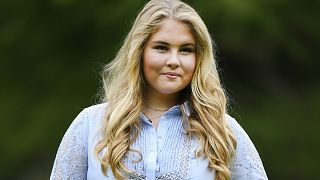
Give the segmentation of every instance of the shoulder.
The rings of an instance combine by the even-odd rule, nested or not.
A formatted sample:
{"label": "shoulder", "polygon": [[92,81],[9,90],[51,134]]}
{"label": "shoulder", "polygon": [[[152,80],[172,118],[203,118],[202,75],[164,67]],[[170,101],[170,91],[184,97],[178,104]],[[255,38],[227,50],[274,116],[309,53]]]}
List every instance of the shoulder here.
{"label": "shoulder", "polygon": [[265,171],[260,157],[253,143],[245,131],[235,119],[228,115],[226,115],[226,120],[228,125],[235,137],[237,142],[236,151],[235,155],[231,163],[232,179],[268,179]]}
{"label": "shoulder", "polygon": [[79,114],[78,116],[81,116],[81,118],[84,124],[85,124],[85,128],[87,128],[91,129],[95,127],[100,124],[103,119],[104,116],[106,112],[107,107],[107,103],[101,103],[103,104],[99,104],[93,105],[83,109]]}
{"label": "shoulder", "polygon": [[87,113],[93,114],[97,114],[104,113],[106,108],[107,108],[107,103],[102,103],[100,104],[92,105],[88,107],[84,108],[83,112],[84,111]]}
{"label": "shoulder", "polygon": [[226,121],[231,131],[235,137],[237,142],[237,153],[239,153],[239,151],[250,150],[256,151],[255,147],[250,138],[246,132],[241,126],[234,118],[229,115],[226,115]]}
{"label": "shoulder", "polygon": [[244,139],[250,140],[249,136],[247,134],[240,124],[237,121],[237,120],[230,116],[231,115],[226,114],[226,120],[227,124],[231,130],[232,132],[235,136],[237,140],[237,141],[246,140]]}
{"label": "shoulder", "polygon": [[102,118],[104,114],[106,108],[106,104],[98,104],[83,109],[72,122],[64,135],[59,147],[54,164],[50,179],[83,179],[86,177],[88,165],[88,153],[91,146],[92,137],[95,132],[95,128],[98,123]]}
{"label": "shoulder", "polygon": [[98,104],[90,106],[81,110],[81,111],[73,121],[69,127],[68,131],[73,131],[77,130],[78,131],[82,131],[82,133],[85,137],[87,135],[88,129],[91,129],[101,122],[101,121],[103,118],[106,111],[107,105],[106,103],[101,103],[103,104]]}
{"label": "shoulder", "polygon": [[76,137],[81,144],[83,144],[86,150],[90,144],[93,138],[98,133],[101,126],[101,123],[103,123],[103,119],[106,111],[107,106],[106,102],[102,104],[98,104],[87,107],[81,110],[81,111],[73,121],[65,134],[66,137],[70,137],[72,138]]}
{"label": "shoulder", "polygon": [[103,104],[98,104],[87,107],[81,110],[81,111],[73,121],[71,125],[73,124],[86,123],[90,123],[90,121],[95,121],[93,120],[99,119],[104,116],[107,107],[106,103],[101,103]]}
{"label": "shoulder", "polygon": [[100,103],[102,104],[98,104],[90,106],[84,109],[83,110],[81,113],[86,115],[84,116],[88,116],[86,117],[90,119],[97,117],[100,117],[104,115],[106,111],[107,105],[107,103]]}

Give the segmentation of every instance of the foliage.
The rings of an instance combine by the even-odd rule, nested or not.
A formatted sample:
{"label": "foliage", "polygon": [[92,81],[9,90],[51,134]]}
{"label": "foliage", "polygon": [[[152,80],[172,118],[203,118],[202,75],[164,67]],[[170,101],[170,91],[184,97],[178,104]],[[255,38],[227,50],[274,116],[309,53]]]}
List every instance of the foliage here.
{"label": "foliage", "polygon": [[[1,94],[0,117],[1,121],[0,134],[2,145],[1,175],[5,179],[46,179],[50,172],[55,153],[63,134],[72,120],[81,109],[97,102],[99,98],[96,94],[100,86],[100,75],[101,67],[113,58],[137,13],[146,1],[121,0],[117,1],[95,0],[90,1],[78,0],[51,0],[47,1],[33,0],[1,0],[0,5],[0,66]],[[231,98],[231,114],[236,117],[248,133],[259,151],[270,179],[317,179],[319,175],[314,174],[318,162],[317,153],[320,149],[317,137],[318,118],[315,113],[320,108],[319,58],[318,54],[320,38],[318,0],[303,1],[271,0],[245,0],[241,1],[231,0],[201,1],[189,0],[188,2],[198,11],[203,18],[216,43],[217,57],[223,82]]]}

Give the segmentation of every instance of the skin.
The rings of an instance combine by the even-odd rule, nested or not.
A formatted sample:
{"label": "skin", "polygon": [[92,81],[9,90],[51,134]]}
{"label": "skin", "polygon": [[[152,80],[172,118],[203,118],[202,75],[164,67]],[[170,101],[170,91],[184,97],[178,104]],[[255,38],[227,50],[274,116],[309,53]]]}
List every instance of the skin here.
{"label": "skin", "polygon": [[[143,112],[150,119],[155,127],[157,127],[160,117],[165,111],[171,107],[177,104],[177,99],[179,92],[185,88],[191,81],[194,73],[196,61],[195,42],[194,38],[190,29],[187,25],[182,22],[172,19],[164,19],[161,23],[156,32],[152,34],[146,43],[143,53],[143,69],[144,77],[147,82],[146,98],[145,100],[148,108]],[[157,111],[154,109],[160,110],[162,111]]]}

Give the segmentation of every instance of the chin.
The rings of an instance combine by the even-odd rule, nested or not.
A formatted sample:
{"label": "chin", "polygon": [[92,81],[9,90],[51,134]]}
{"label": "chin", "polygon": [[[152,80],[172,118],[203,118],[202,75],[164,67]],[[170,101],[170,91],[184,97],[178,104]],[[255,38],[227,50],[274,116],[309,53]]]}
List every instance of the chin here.
{"label": "chin", "polygon": [[162,93],[160,94],[171,95],[176,94],[180,92],[183,88],[182,89],[178,88],[176,89],[158,89],[158,92]]}

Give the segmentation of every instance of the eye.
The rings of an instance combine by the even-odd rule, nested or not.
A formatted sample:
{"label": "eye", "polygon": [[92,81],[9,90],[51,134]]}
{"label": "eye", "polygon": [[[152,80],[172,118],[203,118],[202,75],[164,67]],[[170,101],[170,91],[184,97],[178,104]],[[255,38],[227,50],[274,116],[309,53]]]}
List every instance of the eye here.
{"label": "eye", "polygon": [[193,53],[194,51],[194,49],[190,47],[184,47],[180,49],[181,54],[182,53],[185,54]]}
{"label": "eye", "polygon": [[168,47],[162,45],[158,45],[153,48],[161,52],[166,52],[168,49]]}

